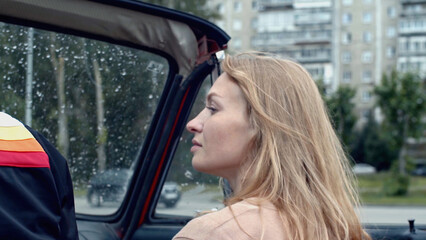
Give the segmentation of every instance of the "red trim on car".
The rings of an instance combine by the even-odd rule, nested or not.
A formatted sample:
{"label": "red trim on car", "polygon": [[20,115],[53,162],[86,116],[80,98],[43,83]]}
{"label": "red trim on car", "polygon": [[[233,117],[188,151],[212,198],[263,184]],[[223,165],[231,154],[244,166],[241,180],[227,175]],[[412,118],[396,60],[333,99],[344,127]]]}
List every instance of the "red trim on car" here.
{"label": "red trim on car", "polygon": [[149,204],[151,200],[154,193],[155,187],[157,184],[158,180],[160,176],[161,170],[164,163],[169,146],[178,121],[180,115],[187,96],[189,92],[188,88],[183,98],[180,105],[177,115],[173,124],[173,126],[166,145],[164,150],[158,167],[152,184],[143,208],[140,219],[138,225],[138,227],[142,225],[143,221],[145,220],[145,216],[149,208]]}

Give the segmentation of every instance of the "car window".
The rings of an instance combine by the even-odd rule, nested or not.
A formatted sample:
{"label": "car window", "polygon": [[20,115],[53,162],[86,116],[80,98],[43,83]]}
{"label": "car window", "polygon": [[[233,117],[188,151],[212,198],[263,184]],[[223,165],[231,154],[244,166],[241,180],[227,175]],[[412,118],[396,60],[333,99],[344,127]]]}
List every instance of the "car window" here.
{"label": "car window", "polygon": [[[193,217],[200,213],[208,211],[213,211],[223,207],[223,194],[219,184],[219,178],[214,176],[198,172],[194,170],[191,164],[192,154],[190,150],[192,143],[193,134],[185,130],[181,137],[179,144],[173,159],[162,191],[155,210],[155,216],[160,217],[166,214],[169,216],[178,216]],[[204,80],[198,94],[190,114],[189,119],[193,118],[204,108],[206,96],[212,84],[210,76]],[[168,188],[170,190],[164,190]]]}
{"label": "car window", "polygon": [[76,212],[88,214],[103,215],[114,213],[119,207],[126,193],[129,181],[133,173],[132,165],[137,158],[168,75],[169,69],[168,59],[146,51],[70,35],[35,29],[0,22],[0,109],[17,118],[39,131],[58,148],[68,161],[74,186]]}

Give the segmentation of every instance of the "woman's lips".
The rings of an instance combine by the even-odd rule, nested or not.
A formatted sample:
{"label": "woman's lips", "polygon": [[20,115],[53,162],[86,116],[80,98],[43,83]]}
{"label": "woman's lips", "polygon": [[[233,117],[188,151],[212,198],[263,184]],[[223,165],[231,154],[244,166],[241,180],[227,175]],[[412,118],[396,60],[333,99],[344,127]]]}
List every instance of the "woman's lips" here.
{"label": "woman's lips", "polygon": [[202,147],[202,143],[201,145],[199,142],[194,139],[192,141],[193,146],[192,146],[190,151],[193,152],[197,151],[198,149]]}

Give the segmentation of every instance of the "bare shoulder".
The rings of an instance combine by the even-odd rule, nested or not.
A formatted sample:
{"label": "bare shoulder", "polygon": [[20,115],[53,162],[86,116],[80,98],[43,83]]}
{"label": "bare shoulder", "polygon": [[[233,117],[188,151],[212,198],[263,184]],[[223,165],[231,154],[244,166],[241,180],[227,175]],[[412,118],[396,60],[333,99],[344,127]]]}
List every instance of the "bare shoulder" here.
{"label": "bare shoulder", "polygon": [[218,211],[210,213],[194,219],[187,224],[175,237],[175,239],[195,239],[199,240],[206,239],[251,239],[251,237],[257,236],[262,230],[262,224],[259,223],[263,221],[269,222],[266,218],[270,218],[267,212],[273,210],[268,207],[267,208],[244,201],[232,205]]}

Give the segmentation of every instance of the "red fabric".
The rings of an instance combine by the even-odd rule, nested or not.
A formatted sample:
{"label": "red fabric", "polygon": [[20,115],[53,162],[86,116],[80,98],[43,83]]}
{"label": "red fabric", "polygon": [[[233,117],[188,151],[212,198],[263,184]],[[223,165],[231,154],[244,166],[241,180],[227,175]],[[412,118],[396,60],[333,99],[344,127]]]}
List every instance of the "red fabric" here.
{"label": "red fabric", "polygon": [[44,152],[18,152],[4,151],[0,151],[0,166],[18,167],[39,168],[50,168],[49,160],[48,155]]}

